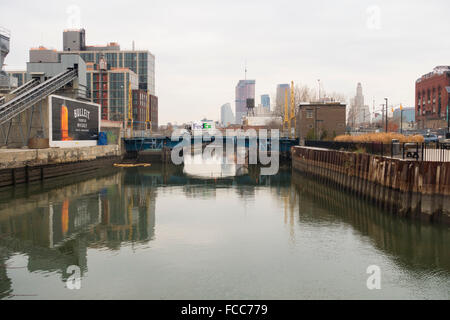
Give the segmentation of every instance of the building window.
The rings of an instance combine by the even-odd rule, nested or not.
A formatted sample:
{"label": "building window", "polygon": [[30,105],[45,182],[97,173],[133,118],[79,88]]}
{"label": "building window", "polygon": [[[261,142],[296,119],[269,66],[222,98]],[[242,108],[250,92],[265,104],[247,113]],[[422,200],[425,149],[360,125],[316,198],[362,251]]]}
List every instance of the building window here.
{"label": "building window", "polygon": [[313,110],[306,110],[306,118],[308,119],[312,119],[313,117]]}

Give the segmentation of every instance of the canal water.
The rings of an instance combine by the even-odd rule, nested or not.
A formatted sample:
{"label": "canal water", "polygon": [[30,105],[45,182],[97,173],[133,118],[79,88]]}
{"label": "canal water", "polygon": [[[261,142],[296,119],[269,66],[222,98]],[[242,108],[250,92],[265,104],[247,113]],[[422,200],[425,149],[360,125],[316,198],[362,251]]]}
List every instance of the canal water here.
{"label": "canal water", "polygon": [[[205,165],[190,161],[185,167],[157,166],[143,168],[110,169],[88,176],[73,176],[33,185],[0,190],[0,299],[450,299],[450,228],[398,218],[338,189],[283,169],[275,176],[260,176],[258,167]],[[380,289],[368,290],[369,266],[379,271]]]}

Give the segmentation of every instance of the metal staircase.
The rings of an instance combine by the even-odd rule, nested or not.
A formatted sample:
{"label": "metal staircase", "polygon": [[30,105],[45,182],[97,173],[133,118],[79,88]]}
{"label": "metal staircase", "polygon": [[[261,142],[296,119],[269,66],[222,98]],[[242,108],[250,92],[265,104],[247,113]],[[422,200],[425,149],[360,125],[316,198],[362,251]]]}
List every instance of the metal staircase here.
{"label": "metal staircase", "polygon": [[[44,99],[53,93],[78,77],[78,69],[68,69],[68,70],[38,85],[33,86],[28,82],[31,88],[20,90],[20,94],[9,102],[0,105],[0,126],[6,123],[38,102]],[[23,86],[17,89],[17,90],[23,87]]]}
{"label": "metal staircase", "polygon": [[[34,80],[31,80],[9,93],[9,95],[15,96],[15,97],[19,96],[39,84],[39,81],[36,79],[32,79]],[[5,97],[0,97],[0,107],[1,109],[1,105],[5,103],[6,99]]]}

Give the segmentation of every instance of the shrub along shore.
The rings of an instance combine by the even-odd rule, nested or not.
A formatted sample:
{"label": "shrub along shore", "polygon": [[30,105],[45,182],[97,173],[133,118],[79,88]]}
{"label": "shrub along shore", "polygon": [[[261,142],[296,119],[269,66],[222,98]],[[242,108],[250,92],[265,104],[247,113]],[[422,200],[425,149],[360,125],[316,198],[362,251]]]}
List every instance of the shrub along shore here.
{"label": "shrub along shore", "polygon": [[369,133],[365,134],[356,136],[346,135],[342,135],[335,138],[334,141],[339,142],[344,142],[365,143],[369,143],[373,142],[387,144],[391,144],[393,139],[397,140],[401,143],[420,143],[424,142],[424,137],[421,135],[415,135],[407,136],[397,133]]}

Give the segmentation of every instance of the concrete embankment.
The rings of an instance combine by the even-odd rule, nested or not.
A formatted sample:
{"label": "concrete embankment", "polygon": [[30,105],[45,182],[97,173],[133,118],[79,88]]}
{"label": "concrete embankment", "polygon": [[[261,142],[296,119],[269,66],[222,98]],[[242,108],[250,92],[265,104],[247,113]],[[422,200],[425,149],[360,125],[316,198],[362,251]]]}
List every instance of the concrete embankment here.
{"label": "concrete embankment", "polygon": [[292,152],[292,165],[294,170],[318,177],[326,181],[333,183],[359,197],[372,201],[384,209],[400,216],[418,218],[429,221],[450,223],[450,162],[434,162],[408,161],[377,156],[373,155],[305,147],[293,147]]}
{"label": "concrete embankment", "polygon": [[25,150],[21,149],[4,149],[0,150],[0,187],[25,183],[61,176],[72,174],[78,174],[98,169],[112,164],[122,158],[122,153],[121,148],[117,145],[108,145],[106,146],[100,146],[73,148],[57,148]]}

